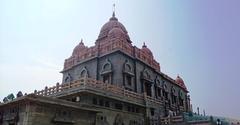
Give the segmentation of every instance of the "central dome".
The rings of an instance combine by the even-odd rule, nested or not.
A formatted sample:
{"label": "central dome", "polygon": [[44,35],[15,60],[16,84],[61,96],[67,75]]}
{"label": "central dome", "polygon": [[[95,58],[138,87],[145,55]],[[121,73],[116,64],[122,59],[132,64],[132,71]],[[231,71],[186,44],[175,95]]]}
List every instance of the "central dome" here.
{"label": "central dome", "polygon": [[108,36],[110,39],[113,38],[124,38],[125,37],[125,33],[119,28],[114,27],[114,28],[109,31]]}
{"label": "central dome", "polygon": [[119,22],[117,18],[116,19],[115,14],[114,12],[111,18],[110,18],[108,22],[103,25],[100,31],[100,33],[98,37],[98,39],[100,39],[108,36],[109,33],[112,29],[117,28],[121,29],[126,36],[127,40],[130,41],[130,39],[128,35],[128,33],[126,29],[123,24]]}

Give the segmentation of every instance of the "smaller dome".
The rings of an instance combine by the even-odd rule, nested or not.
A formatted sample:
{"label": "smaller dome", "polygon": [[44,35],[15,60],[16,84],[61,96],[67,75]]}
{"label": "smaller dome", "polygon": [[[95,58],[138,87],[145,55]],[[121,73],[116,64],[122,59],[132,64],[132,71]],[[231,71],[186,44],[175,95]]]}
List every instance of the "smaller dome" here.
{"label": "smaller dome", "polygon": [[115,27],[109,31],[108,36],[110,38],[124,38],[125,36],[124,30],[123,32],[122,29]]}
{"label": "smaller dome", "polygon": [[152,55],[152,53],[150,49],[145,45],[145,43],[144,41],[142,48],[143,51],[151,55]]}
{"label": "smaller dome", "polygon": [[184,82],[182,78],[178,75],[176,79],[175,80],[176,83],[180,86],[187,90],[187,89]]}
{"label": "smaller dome", "polygon": [[72,55],[75,56],[75,55],[79,55],[82,50],[86,48],[86,46],[84,44],[82,38],[81,41],[74,49]]}

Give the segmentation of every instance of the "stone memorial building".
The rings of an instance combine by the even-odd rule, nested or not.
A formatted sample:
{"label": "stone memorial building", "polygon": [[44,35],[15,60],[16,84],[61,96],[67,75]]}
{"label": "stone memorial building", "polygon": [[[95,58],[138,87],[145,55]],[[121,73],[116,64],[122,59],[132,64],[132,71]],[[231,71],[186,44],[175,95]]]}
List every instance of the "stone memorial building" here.
{"label": "stone memorial building", "polygon": [[190,100],[187,89],[182,78],[178,76],[174,79],[160,71],[160,64],[154,58],[153,54],[144,42],[142,49],[134,46],[126,29],[122,23],[120,23],[113,12],[113,14],[109,21],[103,25],[98,36],[94,46],[89,47],[85,46],[83,40],[74,48],[71,56],[65,60],[63,70],[60,72],[63,74],[62,83],[58,83],[52,87],[46,87],[42,90],[36,90],[30,94],[18,97],[14,99],[0,104],[0,125],[157,125],[164,124],[164,118],[175,116],[181,116],[182,113],[191,111]]}

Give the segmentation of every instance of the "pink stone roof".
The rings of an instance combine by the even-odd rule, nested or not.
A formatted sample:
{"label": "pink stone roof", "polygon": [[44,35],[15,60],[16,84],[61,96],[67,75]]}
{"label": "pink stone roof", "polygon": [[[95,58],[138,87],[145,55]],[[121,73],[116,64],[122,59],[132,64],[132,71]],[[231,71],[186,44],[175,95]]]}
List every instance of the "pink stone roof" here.
{"label": "pink stone roof", "polygon": [[187,90],[187,89],[184,82],[182,78],[178,75],[176,79],[175,80],[176,83],[180,86],[186,90]]}

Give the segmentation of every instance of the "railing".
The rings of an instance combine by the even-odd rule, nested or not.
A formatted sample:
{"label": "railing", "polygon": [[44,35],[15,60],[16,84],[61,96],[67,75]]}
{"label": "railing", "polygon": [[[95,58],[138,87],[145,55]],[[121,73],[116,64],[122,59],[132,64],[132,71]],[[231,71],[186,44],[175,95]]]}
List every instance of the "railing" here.
{"label": "railing", "polygon": [[181,115],[177,116],[170,116],[169,118],[169,116],[161,118],[161,123],[167,125],[169,125],[175,123],[180,123],[184,122],[183,116]]}
{"label": "railing", "polygon": [[183,122],[184,120],[182,115],[178,116],[172,116],[171,121],[174,123]]}
{"label": "railing", "polygon": [[157,103],[158,104],[162,104],[162,101],[156,98],[150,97],[151,96],[146,96],[147,100],[150,102]]}
{"label": "railing", "polygon": [[81,79],[71,82],[59,85],[61,84],[57,83],[56,86],[50,87],[48,87],[46,85],[45,89],[39,91],[35,90],[34,93],[34,94],[44,96],[50,96],[67,90],[75,88],[86,87],[92,88],[97,90],[101,90],[113,93],[118,95],[121,96],[133,99],[143,100],[145,99],[146,101],[158,104],[160,104],[163,102],[159,99],[158,99],[148,96],[145,95],[147,94],[141,94],[131,91],[127,90],[122,87],[121,87],[114,85],[105,83],[101,81],[98,81],[94,79],[90,78],[81,78]]}
{"label": "railing", "polygon": [[169,117],[163,117],[165,118],[161,118],[161,123],[166,125],[170,124],[170,120],[171,121]]}
{"label": "railing", "polygon": [[184,114],[184,119],[187,121],[201,121],[204,120],[202,121],[206,120],[210,120],[210,117],[208,116],[203,116],[192,113],[184,113],[183,116]]}

